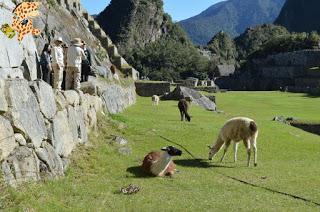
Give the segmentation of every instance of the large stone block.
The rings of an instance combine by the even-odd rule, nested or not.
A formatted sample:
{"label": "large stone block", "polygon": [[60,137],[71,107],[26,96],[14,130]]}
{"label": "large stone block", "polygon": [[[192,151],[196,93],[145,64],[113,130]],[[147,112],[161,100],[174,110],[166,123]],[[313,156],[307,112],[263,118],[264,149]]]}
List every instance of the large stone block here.
{"label": "large stone block", "polygon": [[63,176],[64,174],[64,169],[62,161],[58,154],[54,151],[54,149],[50,144],[46,143],[45,143],[42,148],[38,148],[35,150],[38,157],[44,164],[46,166],[46,170],[42,170],[47,176],[52,177],[56,177]]}
{"label": "large stone block", "polygon": [[88,119],[88,123],[86,124],[90,127],[88,128],[91,129],[96,130],[97,122],[97,118],[96,109],[95,111],[94,107],[90,106],[90,108],[89,108],[87,113]]}
{"label": "large stone block", "polygon": [[53,146],[55,150],[56,153],[62,157],[68,157],[74,148],[76,144],[74,141],[73,136],[72,130],[71,130],[68,122],[69,122],[67,110],[63,110],[65,111],[59,111],[54,118],[53,121],[52,128],[53,126]]}
{"label": "large stone block", "polygon": [[94,82],[90,81],[85,81],[87,82],[82,82],[81,85],[81,91],[86,94],[95,95],[99,94],[98,93],[97,90],[98,90],[97,86]]}
{"label": "large stone block", "polygon": [[40,109],[44,116],[48,119],[52,119],[56,113],[57,109],[53,90],[51,86],[45,82],[41,80],[37,80],[39,81],[34,81],[30,83],[30,86],[32,90],[36,96],[37,99],[40,107]]}
{"label": "large stone block", "polygon": [[[114,114],[118,113],[122,111],[123,111],[126,106],[125,98],[123,98],[126,94],[122,89],[121,87],[115,84],[113,84],[103,88],[102,93],[102,98],[107,109],[109,113]],[[119,98],[119,96],[122,96],[122,98]]]}
{"label": "large stone block", "polygon": [[0,79],[16,78],[23,79],[24,77],[24,73],[23,69],[24,69],[23,67],[15,68],[1,68],[0,66]]}
{"label": "large stone block", "polygon": [[58,91],[56,93],[55,91],[55,96],[56,106],[58,111],[61,111],[67,108],[68,103],[63,94],[61,93],[63,92]]}
{"label": "large stone block", "polygon": [[16,133],[14,134],[15,140],[20,146],[26,146],[27,144],[26,140],[25,139],[22,134],[18,133]]}
{"label": "large stone block", "polygon": [[10,122],[1,116],[0,117],[0,161],[1,161],[9,155],[14,149],[17,145],[17,144],[15,141],[14,132]]}
{"label": "large stone block", "polygon": [[15,186],[20,183],[25,182],[32,181],[36,181],[40,180],[40,170],[39,168],[40,162],[35,153],[33,150],[23,146],[15,148],[15,149],[6,160],[3,161],[2,165],[2,169],[6,182],[10,185]]}
{"label": "large stone block", "polygon": [[37,48],[34,40],[32,36],[33,35],[27,34],[22,41],[23,53],[24,58],[22,64],[23,67],[24,65],[24,77],[29,80],[33,80],[37,79],[38,65],[38,59],[39,57],[37,52]]}
{"label": "large stone block", "polygon": [[80,102],[80,98],[78,93],[74,90],[68,90],[64,92],[63,93],[63,94],[68,104],[74,106],[78,106]]}
{"label": "large stone block", "polygon": [[98,94],[101,100],[96,99],[94,109],[96,112],[100,111],[101,101],[105,110],[112,114],[118,113],[123,111],[126,108],[131,105],[135,103],[136,99],[135,87],[134,84],[132,84],[126,87],[124,87],[118,84],[114,83],[111,84],[99,79],[94,79],[93,82],[96,85]]}
{"label": "large stone block", "polygon": [[0,114],[7,111],[8,110],[8,106],[5,96],[5,83],[4,81],[0,79]]}
{"label": "large stone block", "polygon": [[85,118],[81,107],[76,107],[76,108],[69,106],[68,107],[68,120],[69,126],[73,136],[73,141],[76,143],[86,143],[88,142],[88,138],[87,129],[85,123]]}
{"label": "large stone block", "polygon": [[177,86],[176,89],[167,95],[164,96],[163,99],[168,100],[179,100],[185,98],[190,98],[192,101],[192,103],[204,108],[205,109],[210,111],[214,111],[216,110],[216,106],[214,102],[197,91],[193,89],[181,86]]}
{"label": "large stone block", "polygon": [[40,111],[40,108],[36,98],[28,84],[26,80],[15,79],[13,80],[6,80],[6,92],[8,103],[10,109],[8,114],[11,120],[13,126],[15,130],[15,132],[19,132],[24,135],[28,142],[32,142],[35,147],[39,147],[43,140],[47,139],[47,131],[45,125],[44,117]]}

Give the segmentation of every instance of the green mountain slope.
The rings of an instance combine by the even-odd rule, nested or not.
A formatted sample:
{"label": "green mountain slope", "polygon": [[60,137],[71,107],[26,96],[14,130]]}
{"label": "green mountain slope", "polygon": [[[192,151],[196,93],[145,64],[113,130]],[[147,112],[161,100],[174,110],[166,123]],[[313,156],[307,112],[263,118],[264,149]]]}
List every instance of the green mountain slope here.
{"label": "green mountain slope", "polygon": [[222,30],[234,37],[244,32],[246,28],[266,23],[272,23],[279,14],[285,0],[228,0],[215,4],[200,14],[191,18],[181,21],[180,24],[184,29],[195,44],[205,45],[215,34]]}
{"label": "green mountain slope", "polygon": [[191,76],[202,78],[206,78],[208,60],[201,55],[188,38],[186,34],[178,24],[173,22],[170,16],[164,13],[162,0],[112,0],[109,6],[101,13],[97,16],[97,20],[102,28],[108,33],[113,41],[119,48],[120,52],[130,64],[131,64],[144,76],[154,80],[175,80]]}
{"label": "green mountain slope", "polygon": [[307,0],[309,1],[301,0],[287,0],[282,9],[279,16],[275,22],[276,23],[284,26],[290,31],[299,32],[303,32],[320,31],[320,21],[319,23],[320,15],[319,9],[320,7],[320,0]]}

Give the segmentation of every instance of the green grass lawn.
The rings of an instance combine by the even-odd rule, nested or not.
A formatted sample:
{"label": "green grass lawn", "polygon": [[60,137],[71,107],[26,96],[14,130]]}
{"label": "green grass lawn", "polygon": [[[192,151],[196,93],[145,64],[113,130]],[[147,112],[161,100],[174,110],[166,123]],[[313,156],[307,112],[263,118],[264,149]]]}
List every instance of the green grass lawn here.
{"label": "green grass lawn", "polygon": [[[301,94],[297,94],[273,92],[229,92],[216,94],[218,107],[223,113],[216,113],[207,111],[192,105],[190,112],[192,119],[191,123],[181,122],[177,108],[177,102],[172,101],[160,102],[159,107],[153,107],[150,98],[138,98],[137,104],[127,110],[123,114],[112,116],[113,120],[104,117],[100,118],[100,131],[90,136],[91,144],[79,147],[73,155],[72,162],[65,178],[59,180],[25,185],[16,190],[5,188],[0,199],[0,207],[7,209],[34,209],[38,211],[160,211],[274,211],[320,211],[320,206],[264,189],[267,188],[296,195],[320,203],[320,164],[319,160],[320,146],[320,137],[290,126],[270,121],[275,116],[283,115],[311,121],[319,121],[320,98],[311,98]],[[232,161],[233,151],[231,147],[224,163],[218,163],[221,153],[211,162],[206,160],[208,153],[207,145],[211,145],[225,121],[234,116],[247,116],[256,120],[260,131],[258,139],[258,167],[246,168],[246,154],[243,145],[239,145],[238,161],[235,165]],[[144,176],[138,167],[147,152],[172,144],[159,136],[167,138],[183,146],[197,158],[202,160],[196,160],[184,151],[183,156],[174,158],[179,172],[172,178],[155,178]],[[111,135],[122,135],[128,140],[132,149],[132,154],[128,156],[120,155],[116,150],[115,146],[108,144]],[[141,191],[134,195],[127,196],[118,193],[119,188],[131,183],[141,186]],[[236,178],[258,186],[254,187],[240,182]],[[125,129],[119,122],[125,123]]]}

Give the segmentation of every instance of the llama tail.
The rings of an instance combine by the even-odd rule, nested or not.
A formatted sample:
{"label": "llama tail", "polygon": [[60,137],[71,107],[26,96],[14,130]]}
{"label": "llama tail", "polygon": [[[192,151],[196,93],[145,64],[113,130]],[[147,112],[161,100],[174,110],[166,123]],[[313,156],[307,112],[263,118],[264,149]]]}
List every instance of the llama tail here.
{"label": "llama tail", "polygon": [[257,132],[258,128],[255,122],[253,121],[251,121],[249,127],[250,129],[253,133]]}

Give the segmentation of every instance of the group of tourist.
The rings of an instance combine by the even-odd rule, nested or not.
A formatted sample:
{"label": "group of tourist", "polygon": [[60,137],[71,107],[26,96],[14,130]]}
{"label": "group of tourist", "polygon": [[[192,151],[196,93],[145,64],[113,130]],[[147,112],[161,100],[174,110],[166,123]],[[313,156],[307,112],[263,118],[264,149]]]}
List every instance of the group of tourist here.
{"label": "group of tourist", "polygon": [[44,46],[41,56],[40,62],[42,73],[41,78],[48,83],[52,85],[54,89],[61,90],[63,86],[66,91],[72,89],[76,90],[80,90],[80,82],[88,80],[88,76],[93,74],[91,68],[91,55],[90,51],[86,47],[86,43],[79,38],[75,38],[71,41],[71,45],[69,46],[59,37],[53,41],[52,46],[48,43]]}

